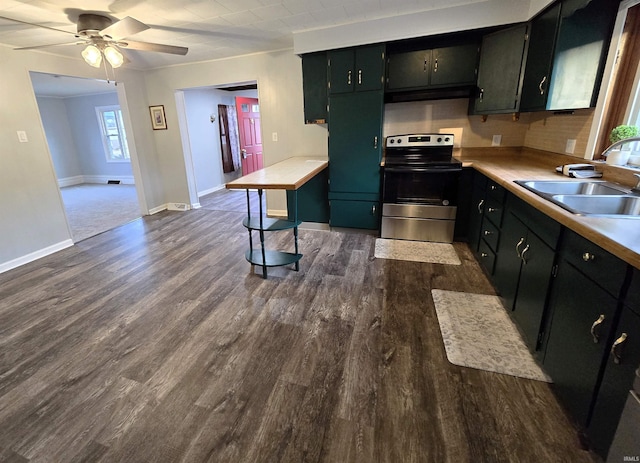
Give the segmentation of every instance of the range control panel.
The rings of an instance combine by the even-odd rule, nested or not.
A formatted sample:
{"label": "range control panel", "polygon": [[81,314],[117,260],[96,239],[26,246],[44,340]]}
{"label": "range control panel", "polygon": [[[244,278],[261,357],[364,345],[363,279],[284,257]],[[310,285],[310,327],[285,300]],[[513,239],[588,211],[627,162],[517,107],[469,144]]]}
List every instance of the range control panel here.
{"label": "range control panel", "polygon": [[439,134],[417,134],[395,135],[387,137],[385,146],[388,148],[395,147],[401,147],[405,146],[414,147],[445,146],[453,146],[454,142],[454,134],[437,133]]}

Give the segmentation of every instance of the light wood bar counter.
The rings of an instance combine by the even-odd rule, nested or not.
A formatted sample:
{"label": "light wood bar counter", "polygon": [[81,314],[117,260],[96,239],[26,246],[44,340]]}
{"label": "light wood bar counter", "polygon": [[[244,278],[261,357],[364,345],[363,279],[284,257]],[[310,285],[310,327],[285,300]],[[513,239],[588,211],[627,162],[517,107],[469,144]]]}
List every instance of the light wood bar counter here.
{"label": "light wood bar counter", "polygon": [[[463,162],[463,166],[471,166],[508,190],[515,195],[558,222],[601,247],[622,260],[640,270],[640,218],[607,218],[582,216],[573,214],[517,184],[514,180],[557,180],[576,181],[555,172],[555,167],[559,165],[586,161],[572,157],[535,150],[515,148],[511,150],[505,148],[496,150],[486,149],[467,149],[457,150],[453,155]],[[622,184],[629,188],[635,185],[635,179],[631,170],[612,167],[596,162],[596,170],[604,172],[602,180],[610,181]],[[488,154],[494,151],[502,154]]]}
{"label": "light wood bar counter", "polygon": [[[301,223],[298,219],[298,211],[297,190],[328,166],[328,160],[315,157],[293,157],[254,172],[226,184],[226,189],[246,189],[247,201],[247,215],[242,224],[249,230],[249,249],[245,252],[245,257],[252,265],[258,265],[262,267],[263,278],[267,279],[267,267],[295,264],[295,270],[299,271],[299,260],[303,257],[298,251],[298,227]],[[293,220],[289,220],[266,217],[263,208],[262,194],[264,189],[294,190]],[[293,228],[295,249],[293,253],[280,251],[266,250],[264,240],[264,231],[275,231]],[[259,217],[252,216],[250,205],[250,193],[251,189],[256,189],[259,196]],[[253,230],[258,231],[260,236],[260,248],[253,249]]]}

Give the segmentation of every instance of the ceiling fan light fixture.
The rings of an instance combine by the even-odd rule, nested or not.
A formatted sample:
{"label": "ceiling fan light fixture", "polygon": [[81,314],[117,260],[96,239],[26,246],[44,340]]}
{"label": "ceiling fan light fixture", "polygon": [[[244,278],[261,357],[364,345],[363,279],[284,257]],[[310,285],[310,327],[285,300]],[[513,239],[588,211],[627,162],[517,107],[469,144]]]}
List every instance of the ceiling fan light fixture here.
{"label": "ceiling fan light fixture", "polygon": [[94,45],[88,45],[82,52],[81,54],[86,63],[94,67],[99,68],[101,64],[102,60],[102,55],[99,49]]}
{"label": "ceiling fan light fixture", "polygon": [[115,48],[111,46],[107,46],[104,50],[104,55],[107,60],[111,65],[114,68],[120,67],[124,63],[124,58],[122,54]]}

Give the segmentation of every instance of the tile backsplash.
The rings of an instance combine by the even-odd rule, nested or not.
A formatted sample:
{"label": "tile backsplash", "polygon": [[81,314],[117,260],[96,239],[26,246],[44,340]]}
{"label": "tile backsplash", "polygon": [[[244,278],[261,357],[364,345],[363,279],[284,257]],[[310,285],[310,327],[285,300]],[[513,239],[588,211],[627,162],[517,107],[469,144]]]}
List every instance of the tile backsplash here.
{"label": "tile backsplash", "polygon": [[564,154],[567,139],[576,139],[575,157],[583,157],[593,116],[593,110],[581,110],[572,115],[555,115],[551,112],[521,113],[518,121],[514,121],[511,114],[489,115],[486,121],[482,123],[482,116],[468,115],[468,99],[451,99],[385,104],[383,136],[398,134],[432,132],[442,132],[446,129],[454,128],[456,133],[462,133],[461,147],[491,147],[494,135],[501,135],[500,146],[513,147],[522,146]]}

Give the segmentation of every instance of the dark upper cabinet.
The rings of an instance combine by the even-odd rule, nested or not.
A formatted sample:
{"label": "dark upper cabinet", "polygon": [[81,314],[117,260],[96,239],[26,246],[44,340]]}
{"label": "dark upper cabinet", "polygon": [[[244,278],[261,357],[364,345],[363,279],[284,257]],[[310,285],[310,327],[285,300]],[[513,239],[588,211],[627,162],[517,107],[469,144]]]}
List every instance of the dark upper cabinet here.
{"label": "dark upper cabinet", "polygon": [[446,86],[473,85],[476,80],[476,74],[480,47],[477,43],[448,47],[438,48],[434,49],[432,55],[431,77],[430,86]]}
{"label": "dark upper cabinet", "polygon": [[388,58],[386,90],[390,91],[471,85],[475,84],[479,50],[479,44],[471,43],[462,45],[390,54]]}
{"label": "dark upper cabinet", "polygon": [[608,0],[563,0],[561,8],[560,23],[555,47],[553,67],[548,95],[547,110],[555,110],[586,108],[595,106],[619,2]]}
{"label": "dark upper cabinet", "polygon": [[554,47],[559,22],[561,5],[557,3],[536,18],[531,23],[529,45],[522,89],[522,94],[520,106],[520,111],[530,111],[545,110],[550,81]]}
{"label": "dark upper cabinet", "polygon": [[595,106],[618,3],[608,0],[564,0],[537,16],[532,22],[520,107],[520,111],[559,110],[586,108]]}
{"label": "dark upper cabinet", "polygon": [[327,123],[327,113],[328,95],[327,91],[328,83],[327,52],[314,53],[302,55],[303,88],[304,104],[304,115],[306,124],[323,123]]}
{"label": "dark upper cabinet", "polygon": [[383,90],[385,59],[385,45],[380,45],[367,46],[329,51],[328,55],[329,63],[329,93],[334,94],[376,90]]}
{"label": "dark upper cabinet", "polygon": [[522,69],[525,56],[528,25],[522,24],[483,36],[477,80],[478,92],[474,102],[474,113],[479,114],[485,114],[511,112],[518,112],[522,75]]}
{"label": "dark upper cabinet", "polygon": [[421,50],[394,54],[388,57],[387,74],[387,81],[386,86],[387,90],[393,90],[417,88],[428,87],[430,79],[431,60],[432,50]]}

